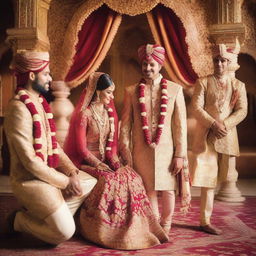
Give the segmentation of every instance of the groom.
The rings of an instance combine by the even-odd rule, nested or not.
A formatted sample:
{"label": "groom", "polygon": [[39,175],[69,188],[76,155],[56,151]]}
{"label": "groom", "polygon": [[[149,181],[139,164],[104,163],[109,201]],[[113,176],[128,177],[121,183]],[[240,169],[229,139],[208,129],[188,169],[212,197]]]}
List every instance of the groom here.
{"label": "groom", "polygon": [[[187,139],[186,110],[182,87],[177,84],[163,78],[160,72],[165,59],[165,49],[158,45],[147,44],[142,46],[138,50],[138,54],[142,70],[142,78],[140,82],[126,88],[125,93],[120,136],[120,151],[123,158],[128,165],[133,165],[135,170],[141,175],[154,212],[156,217],[160,219],[160,224],[168,234],[171,226],[175,205],[175,190],[177,189],[176,176],[184,167],[184,160],[187,154]],[[159,213],[157,195],[157,191],[162,191],[162,213],[161,218]],[[189,187],[188,185],[187,198],[190,198]],[[130,150],[132,144],[132,154]]]}

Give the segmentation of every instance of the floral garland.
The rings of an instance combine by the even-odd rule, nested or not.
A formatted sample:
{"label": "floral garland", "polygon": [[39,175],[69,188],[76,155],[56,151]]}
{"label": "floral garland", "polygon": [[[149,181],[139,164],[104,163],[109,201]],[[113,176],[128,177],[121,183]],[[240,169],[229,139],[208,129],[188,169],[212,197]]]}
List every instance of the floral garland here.
{"label": "floral garland", "polygon": [[112,169],[117,170],[119,167],[120,169],[120,162],[118,161],[114,161],[113,157],[113,152],[112,152],[114,144],[115,128],[115,121],[113,109],[110,106],[107,110],[109,119],[110,128],[110,132],[107,140],[106,147],[106,154],[105,152],[106,160],[107,160],[109,164]]}
{"label": "floral garland", "polygon": [[144,135],[145,141],[150,147],[154,148],[158,145],[163,130],[165,117],[167,113],[168,96],[167,87],[167,83],[166,79],[162,78],[161,81],[161,101],[160,112],[157,129],[156,131],[156,135],[154,140],[151,140],[151,135],[149,129],[147,114],[147,112],[145,102],[145,90],[146,82],[143,78],[140,82],[139,87],[139,98],[140,112],[141,116],[142,128]]}
{"label": "floral garland", "polygon": [[[15,90],[19,98],[26,106],[30,112],[32,116],[33,122],[33,131],[34,141],[33,146],[35,150],[36,155],[42,159],[44,162],[44,157],[42,153],[42,135],[41,120],[41,116],[39,115],[37,110],[26,91],[23,88],[19,87]],[[49,105],[43,96],[40,95],[39,100],[43,107],[45,112],[46,112],[47,119],[50,127],[51,135],[51,141],[52,147],[48,149],[48,155],[47,162],[49,167],[57,168],[59,160],[58,148],[56,137],[56,127],[53,119],[53,115],[51,112],[50,106]]]}

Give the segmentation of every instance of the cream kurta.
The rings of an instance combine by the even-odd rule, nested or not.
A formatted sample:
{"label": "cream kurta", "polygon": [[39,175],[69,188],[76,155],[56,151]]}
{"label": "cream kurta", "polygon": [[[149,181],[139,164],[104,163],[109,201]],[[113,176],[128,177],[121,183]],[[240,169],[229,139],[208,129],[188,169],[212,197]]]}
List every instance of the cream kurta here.
{"label": "cream kurta", "polygon": [[17,95],[9,104],[4,123],[4,128],[6,135],[10,152],[11,160],[10,175],[12,188],[15,195],[23,207],[27,209],[29,214],[38,218],[43,219],[51,214],[60,207],[64,200],[60,189],[64,189],[67,185],[69,181],[68,176],[72,173],[77,172],[77,169],[62,150],[59,146],[59,154],[60,158],[58,170],[48,167],[47,162],[47,148],[50,137],[50,130],[48,122],[46,118],[45,112],[41,104],[39,103],[37,98],[29,94],[30,97],[42,119],[41,128],[42,126],[42,153],[44,156],[45,161],[35,155],[35,151],[33,147],[33,122],[31,114],[23,102],[17,99]]}
{"label": "cream kurta", "polygon": [[[186,157],[187,153],[187,138],[186,115],[186,110],[182,87],[168,80],[167,84],[168,98],[167,114],[165,118],[164,127],[159,143],[155,149],[152,149],[145,141],[142,127],[138,97],[138,84],[127,87],[125,92],[120,137],[120,152],[124,159],[127,151],[132,143],[132,152],[134,168],[142,177],[145,186],[147,191],[156,190],[172,190],[176,189],[176,179],[171,174],[169,170],[173,156],[182,157]],[[161,75],[151,84],[146,84],[145,90],[146,106],[150,132],[154,139],[156,132],[160,109],[161,88],[160,83],[162,77]]]}
{"label": "cream kurta", "polygon": [[[239,147],[236,126],[238,124],[246,117],[247,111],[247,97],[244,83],[234,78],[234,79],[229,78],[227,85],[227,89],[223,106],[220,109],[219,102],[219,89],[216,81],[213,75],[211,75],[206,77],[198,79],[192,101],[194,115],[197,120],[197,124],[193,138],[193,142],[192,149],[193,155],[190,160],[190,168],[192,176],[192,184],[198,186],[214,187],[216,183],[218,167],[215,165],[217,164],[215,160],[211,161],[211,158],[215,159],[217,157],[211,153],[213,149],[218,153],[224,154],[230,156],[239,156]],[[228,133],[226,136],[220,139],[215,138],[210,129],[211,126],[215,120],[219,121],[223,121]],[[230,106],[232,95],[236,89],[238,93],[238,98],[234,106]],[[209,180],[212,180],[211,184],[209,184]],[[209,145],[210,142],[213,146]]]}

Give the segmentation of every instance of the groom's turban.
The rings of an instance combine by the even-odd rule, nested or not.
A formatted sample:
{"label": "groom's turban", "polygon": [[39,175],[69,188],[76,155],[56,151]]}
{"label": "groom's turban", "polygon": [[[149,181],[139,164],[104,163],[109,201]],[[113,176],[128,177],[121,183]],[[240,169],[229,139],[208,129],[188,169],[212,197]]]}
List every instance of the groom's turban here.
{"label": "groom's turban", "polygon": [[143,62],[144,60],[148,61],[152,59],[153,59],[159,63],[161,65],[163,65],[165,58],[165,49],[162,47],[158,45],[147,44],[142,46],[138,49],[138,55],[140,62]]}
{"label": "groom's turban", "polygon": [[26,84],[28,80],[28,76],[29,72],[39,72],[43,70],[49,63],[49,53],[47,52],[39,52],[26,51],[18,53],[17,53],[14,58],[11,68],[15,71],[15,74],[17,78],[17,85],[19,86],[24,85]]}

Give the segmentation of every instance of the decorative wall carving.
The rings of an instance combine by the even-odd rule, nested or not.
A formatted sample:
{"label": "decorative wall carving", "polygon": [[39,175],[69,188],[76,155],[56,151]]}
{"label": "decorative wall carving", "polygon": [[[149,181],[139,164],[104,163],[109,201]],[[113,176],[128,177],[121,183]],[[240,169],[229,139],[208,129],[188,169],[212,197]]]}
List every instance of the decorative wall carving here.
{"label": "decorative wall carving", "polygon": [[8,36],[7,40],[12,47],[14,52],[21,50],[35,49],[38,50],[49,50],[49,41],[47,33],[47,28],[48,12],[50,0],[16,0],[15,3],[15,12],[16,24],[15,28],[9,29],[7,31]]}
{"label": "decorative wall carving", "polygon": [[241,53],[246,53],[254,57],[255,61],[256,59],[256,0],[250,0],[252,1],[247,0],[249,1],[245,1],[242,7],[242,15],[243,23],[245,26],[245,38],[244,43],[241,48]]}
{"label": "decorative wall carving", "polygon": [[218,19],[218,24],[240,23],[242,22],[241,7],[242,4],[244,0],[219,0],[217,1],[218,9],[218,14],[217,21]]}
{"label": "decorative wall carving", "polygon": [[58,81],[60,80],[64,80],[63,76],[61,75],[61,71],[63,67],[62,58],[63,54],[66,54],[66,51],[62,49],[63,42],[65,41],[65,34],[70,21],[75,12],[79,7],[82,4],[83,0],[78,1],[70,0],[61,1],[59,0],[52,0],[49,10],[48,17],[48,34],[50,42],[51,48],[50,46],[50,51],[51,61],[50,66],[53,77],[53,79]]}
{"label": "decorative wall carving", "polygon": [[242,14],[241,7],[244,0],[218,0],[216,5],[217,11],[217,23],[210,26],[210,32],[213,43],[218,44],[223,43],[230,47],[235,47],[236,40],[239,40],[240,44],[244,42],[245,34],[245,27],[242,21]]}

